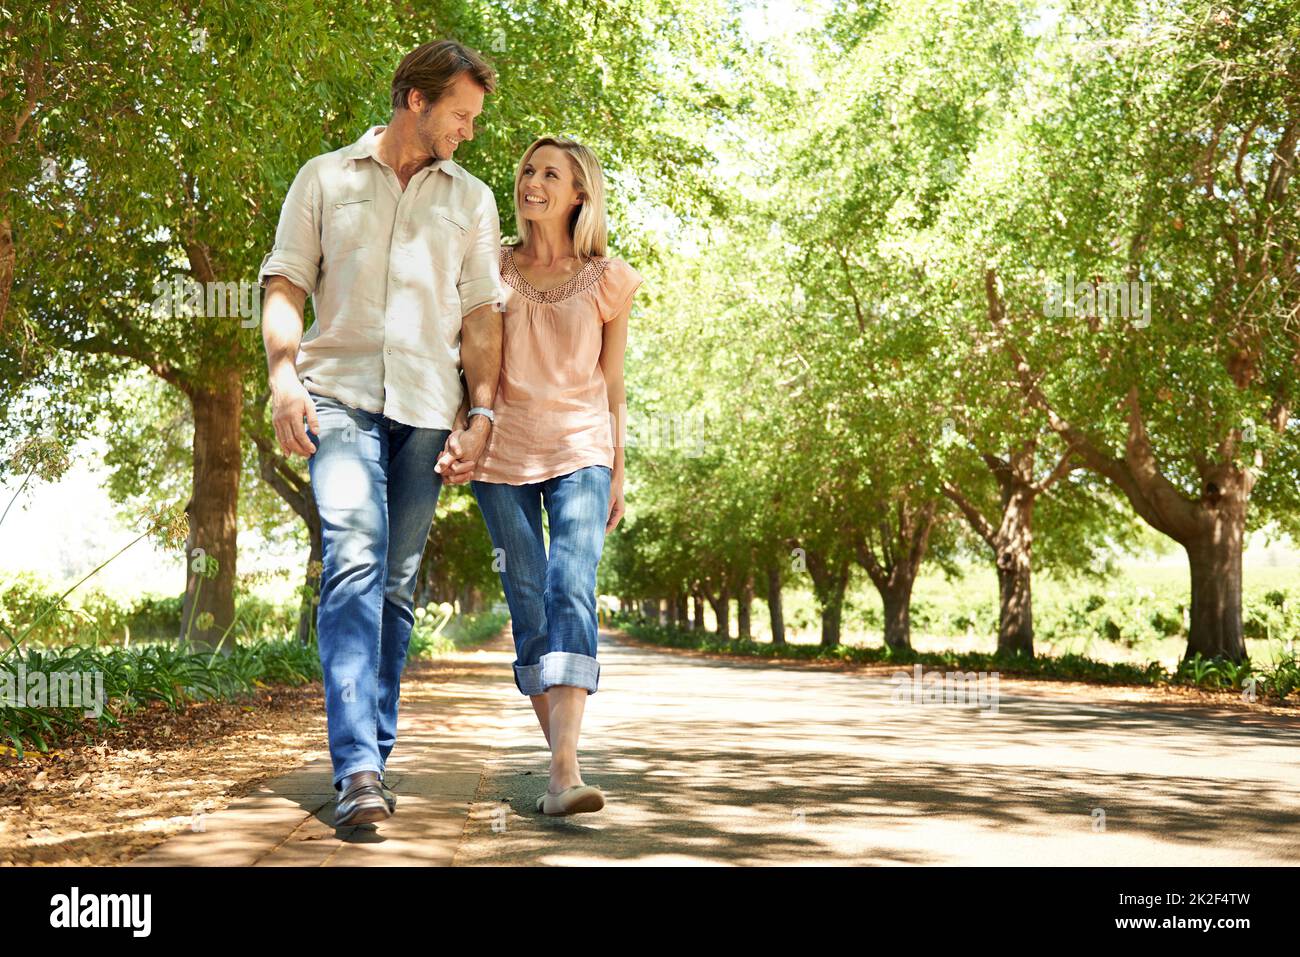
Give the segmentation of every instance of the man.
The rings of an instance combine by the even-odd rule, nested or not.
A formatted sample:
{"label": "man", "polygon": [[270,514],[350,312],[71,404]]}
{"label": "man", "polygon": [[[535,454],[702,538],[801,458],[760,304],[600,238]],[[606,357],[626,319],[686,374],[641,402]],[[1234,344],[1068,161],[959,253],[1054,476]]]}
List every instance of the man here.
{"label": "man", "polygon": [[[493,192],[450,159],[460,141],[470,140],[486,94],[495,90],[495,74],[476,52],[451,40],[424,44],[403,57],[392,81],[393,116],[387,125],[373,127],[351,146],[310,159],[296,176],[282,209],[273,248],[261,265],[259,280],[266,289],[262,318],[276,434],[284,453],[306,455],[322,525],[323,559],[317,632],[324,677],[329,743],[337,798],[336,827],[391,817],[397,800],[381,779],[396,738],[399,687],[414,619],[412,596],[444,476],[434,469],[440,455],[473,463],[486,443],[501,360],[500,225]],[[316,321],[303,337],[304,301],[311,294]],[[462,366],[472,407],[462,422]]]}

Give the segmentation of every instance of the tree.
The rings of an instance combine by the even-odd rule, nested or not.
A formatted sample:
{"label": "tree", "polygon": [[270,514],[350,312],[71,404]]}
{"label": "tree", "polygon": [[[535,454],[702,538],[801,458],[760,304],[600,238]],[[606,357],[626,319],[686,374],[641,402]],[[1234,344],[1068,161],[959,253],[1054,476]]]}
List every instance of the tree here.
{"label": "tree", "polygon": [[1209,3],[1165,4],[1158,9],[1164,28],[1152,33],[1150,11],[1121,3],[1108,6],[1101,17],[1067,17],[1055,47],[1062,67],[1008,115],[1004,131],[984,144],[976,165],[989,173],[952,206],[951,233],[973,262],[983,260],[981,322],[1011,359],[1020,393],[1088,468],[1110,482],[1147,524],[1183,545],[1191,573],[1191,621],[1186,654],[1242,660],[1241,549],[1250,524],[1296,506],[1296,428],[1290,413],[1300,348],[1297,332],[1296,217],[1289,187],[1300,138],[1296,23],[1284,4],[1258,3],[1248,19],[1231,18]]}

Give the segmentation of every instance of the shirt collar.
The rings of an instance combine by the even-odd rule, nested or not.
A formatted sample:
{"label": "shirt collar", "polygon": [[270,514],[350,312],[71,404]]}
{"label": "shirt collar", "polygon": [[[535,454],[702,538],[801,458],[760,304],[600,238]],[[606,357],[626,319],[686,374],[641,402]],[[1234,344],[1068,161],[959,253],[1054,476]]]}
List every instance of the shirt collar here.
{"label": "shirt collar", "polygon": [[[379,161],[376,154],[378,134],[385,128],[384,124],[370,127],[357,141],[345,148],[343,155],[347,159],[369,158]],[[432,169],[439,169],[451,176],[455,176],[460,168],[451,160],[436,160],[428,166]]]}

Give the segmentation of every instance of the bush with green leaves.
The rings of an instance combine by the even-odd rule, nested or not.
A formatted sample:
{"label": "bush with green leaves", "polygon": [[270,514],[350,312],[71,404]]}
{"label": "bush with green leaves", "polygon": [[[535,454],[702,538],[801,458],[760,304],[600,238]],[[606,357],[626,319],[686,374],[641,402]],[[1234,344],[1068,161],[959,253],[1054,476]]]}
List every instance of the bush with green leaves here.
{"label": "bush with green leaves", "polygon": [[1063,607],[1041,607],[1037,623],[1039,637],[1053,643],[1079,638],[1095,638],[1133,648],[1183,633],[1186,603],[1171,595],[1157,594],[1152,588],[1112,589],[1102,593],[1094,591],[1067,601]]}
{"label": "bush with green leaves", "polygon": [[416,621],[413,629],[408,653],[409,657],[430,657],[451,652],[480,644],[499,633],[508,620],[508,615],[489,611],[480,613],[455,615],[449,603],[416,609]]}
{"label": "bush with green leaves", "polygon": [[1243,611],[1243,632],[1248,639],[1293,641],[1300,636],[1300,595],[1295,595],[1283,589],[1271,589],[1260,595],[1246,595]]}
{"label": "bush with green leaves", "polygon": [[[244,699],[260,687],[275,684],[297,686],[321,679],[318,648],[290,639],[237,643],[229,655],[181,650],[170,643],[101,648],[84,645],[51,650],[31,647],[0,660],[0,687],[16,691],[16,699],[0,698],[0,738],[9,742],[20,757],[29,748],[45,751],[68,739],[90,739],[107,728],[120,726],[123,719],[155,703],[177,712],[198,701]],[[52,675],[89,675],[102,696],[99,715],[87,717],[88,702],[76,707],[55,707],[27,700],[27,691],[37,679],[52,687]]]}
{"label": "bush with green leaves", "polygon": [[[24,645],[50,648],[79,644],[123,644],[174,639],[179,633],[182,596],[144,594],[126,603],[98,589],[84,589],[61,600],[61,590],[31,574],[21,574],[0,583],[0,626],[17,635],[31,622],[40,621],[24,638]],[[299,610],[296,605],[272,602],[248,590],[236,593],[236,618],[231,634],[240,641],[271,640],[296,634]],[[53,605],[53,610],[41,617]]]}

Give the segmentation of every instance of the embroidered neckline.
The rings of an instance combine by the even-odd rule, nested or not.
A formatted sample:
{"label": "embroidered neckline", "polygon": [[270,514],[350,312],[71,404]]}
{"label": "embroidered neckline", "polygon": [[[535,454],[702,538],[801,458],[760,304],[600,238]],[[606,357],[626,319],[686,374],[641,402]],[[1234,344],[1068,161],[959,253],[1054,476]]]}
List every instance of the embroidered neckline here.
{"label": "embroidered neckline", "polygon": [[608,258],[590,259],[566,282],[556,287],[546,290],[539,290],[530,283],[516,267],[512,246],[503,246],[502,251],[503,267],[501,271],[504,280],[524,297],[538,303],[556,303],[572,297],[593,285],[602,275],[608,262]]}

